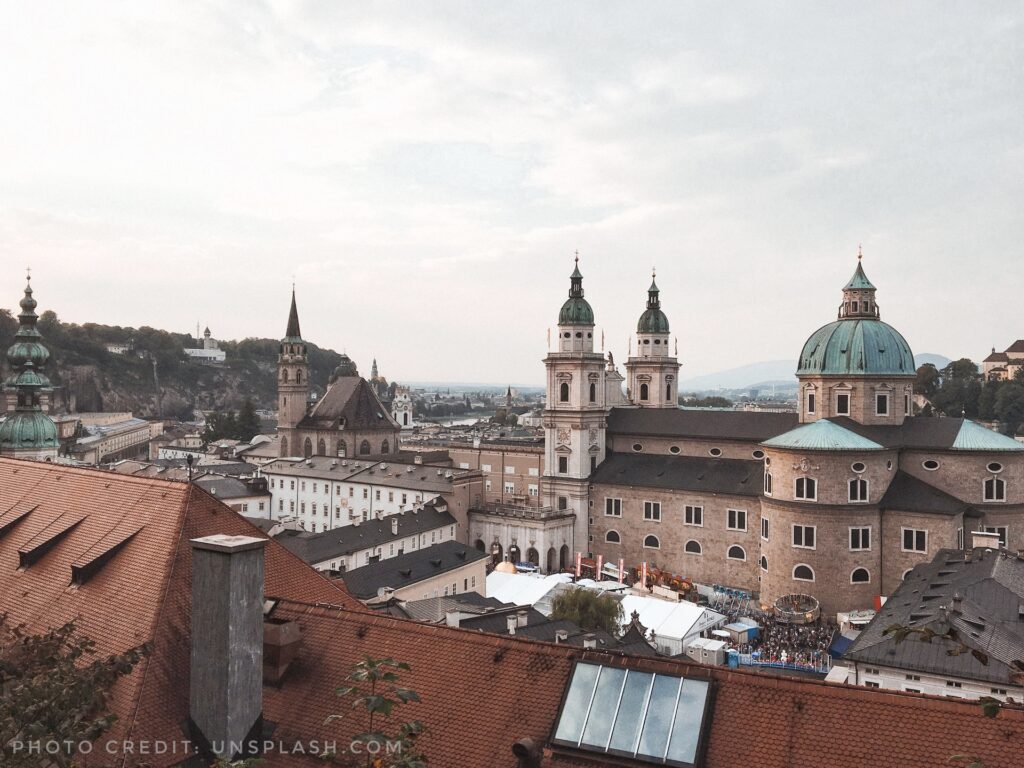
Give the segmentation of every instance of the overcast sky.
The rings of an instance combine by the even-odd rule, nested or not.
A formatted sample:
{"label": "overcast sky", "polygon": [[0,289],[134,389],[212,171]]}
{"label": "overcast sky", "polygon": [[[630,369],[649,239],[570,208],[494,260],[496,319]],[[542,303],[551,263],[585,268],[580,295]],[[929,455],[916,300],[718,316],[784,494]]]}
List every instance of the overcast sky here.
{"label": "overcast sky", "polygon": [[54,309],[62,319],[188,331],[200,322],[222,338],[283,336],[293,275],[306,339],[353,355],[366,375],[373,355],[389,379],[541,383],[547,328],[555,324],[577,248],[586,291],[608,346],[622,361],[655,264],[664,305],[679,343],[683,378],[762,360],[795,358],[809,333],[834,318],[841,287],[853,272],[859,242],[885,319],[904,333],[914,351],[979,357],[1024,335],[1020,305],[1024,274],[1024,16],[1018,3],[508,3],[218,2],[33,3],[0,1],[0,306],[15,307],[30,264],[41,309]]}

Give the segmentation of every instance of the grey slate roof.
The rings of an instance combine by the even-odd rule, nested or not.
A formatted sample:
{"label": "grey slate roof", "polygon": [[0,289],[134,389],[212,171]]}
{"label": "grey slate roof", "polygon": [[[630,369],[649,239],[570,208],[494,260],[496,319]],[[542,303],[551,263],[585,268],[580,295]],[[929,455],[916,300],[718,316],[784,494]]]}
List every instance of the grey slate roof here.
{"label": "grey slate roof", "polygon": [[485,597],[476,592],[467,592],[458,595],[450,596],[440,596],[402,602],[398,609],[401,615],[412,620],[430,623],[443,622],[449,612],[474,613],[482,614],[500,608],[511,607],[510,603],[505,603],[492,597]]}
{"label": "grey slate roof", "polygon": [[[963,418],[917,417],[907,418],[902,425],[887,426],[883,425],[861,425],[847,417],[836,417],[829,419],[834,423],[888,448],[947,450],[971,450],[972,445],[976,446],[974,450],[986,451],[1024,450],[1024,445],[1019,446],[1010,445],[1011,439],[993,432]],[[990,435],[981,435],[980,430],[984,430]],[[981,441],[980,437],[988,438]]]}
{"label": "grey slate roof", "polygon": [[[344,420],[343,428],[349,430],[398,430],[399,426],[380,402],[369,383],[364,378],[353,376],[344,376],[335,380],[309,414],[302,419],[299,426],[303,428],[324,429],[332,429],[339,426],[339,420]],[[391,445],[391,450],[397,450],[397,445]]]}
{"label": "grey slate roof", "polygon": [[[426,505],[417,512],[404,512],[364,522],[357,525],[348,525],[322,532],[315,533],[304,531],[286,530],[276,536],[275,540],[308,563],[315,564],[349,555],[362,550],[456,524],[455,518],[447,510],[441,511],[431,505]],[[397,520],[397,533],[392,533],[392,523]]]}
{"label": "grey slate roof", "polygon": [[269,492],[255,490],[246,483],[234,477],[214,474],[204,474],[195,479],[194,482],[212,495],[221,500],[226,501],[236,498],[242,498],[260,495],[270,498]]}
{"label": "grey slate roof", "polygon": [[454,540],[442,543],[357,568],[345,574],[343,580],[350,593],[362,600],[376,598],[379,589],[387,587],[399,589],[437,576],[491,556]]}
{"label": "grey slate roof", "polygon": [[878,505],[883,509],[890,509],[911,512],[924,512],[952,516],[961,513],[971,516],[978,516],[976,510],[968,504],[912,475],[898,469],[893,479]]}
{"label": "grey slate roof", "polygon": [[[1024,675],[1024,622],[1019,613],[1024,601],[1024,561],[1005,552],[976,549],[969,559],[964,551],[944,549],[939,551],[931,562],[915,567],[845,654],[846,659],[916,672],[1020,686]],[[947,651],[958,648],[954,643],[942,640],[923,643],[913,634],[898,645],[891,635],[883,636],[882,631],[894,624],[918,628],[929,627],[940,635],[952,628],[967,650],[953,656]],[[973,650],[987,655],[987,665],[974,656]],[[955,606],[954,597],[959,597],[959,607]]]}
{"label": "grey slate roof", "polygon": [[750,496],[758,496],[761,490],[763,467],[760,461],[678,456],[655,454],[632,454],[610,453],[591,476],[591,484],[625,485],[639,487],[710,492]]}
{"label": "grey slate roof", "polygon": [[792,413],[671,409],[629,408],[612,408],[609,414],[607,431],[609,435],[627,435],[741,440],[760,442],[798,427],[798,414]]}

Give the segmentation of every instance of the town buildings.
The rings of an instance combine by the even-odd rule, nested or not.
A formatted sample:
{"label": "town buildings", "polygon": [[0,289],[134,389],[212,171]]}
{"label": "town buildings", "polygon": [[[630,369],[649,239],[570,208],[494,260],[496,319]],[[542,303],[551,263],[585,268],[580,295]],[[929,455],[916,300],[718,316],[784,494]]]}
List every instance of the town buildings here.
{"label": "town buildings", "polygon": [[1014,379],[1019,375],[1019,371],[1024,367],[1024,339],[1019,339],[1002,352],[997,352],[994,346],[989,354],[982,362],[983,374],[986,380],[999,381],[1009,381]]}
{"label": "town buildings", "polygon": [[226,358],[226,353],[219,348],[219,342],[213,338],[209,327],[204,329],[203,338],[203,346],[198,348],[184,348],[185,355],[200,362],[208,364],[221,364],[225,362]]}

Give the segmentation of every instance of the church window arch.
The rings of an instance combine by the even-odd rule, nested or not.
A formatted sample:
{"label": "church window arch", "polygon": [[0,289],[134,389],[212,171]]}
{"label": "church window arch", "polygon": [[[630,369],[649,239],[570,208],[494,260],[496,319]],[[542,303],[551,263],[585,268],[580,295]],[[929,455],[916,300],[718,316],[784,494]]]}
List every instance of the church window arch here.
{"label": "church window arch", "polygon": [[589,399],[591,403],[596,403],[596,384],[591,382],[589,389]]}
{"label": "church window arch", "polygon": [[336,452],[339,457],[343,457],[347,455],[347,449],[344,440],[337,440]]}
{"label": "church window arch", "polygon": [[301,369],[297,370],[296,369],[295,380],[297,384],[301,384],[302,382],[302,373]]}
{"label": "church window arch", "polygon": [[304,442],[303,453],[304,457],[308,458],[312,456],[312,444],[311,439],[307,437]]}
{"label": "church window arch", "polygon": [[282,437],[280,447],[280,456],[284,457],[288,456],[288,447],[289,445],[287,437]]}
{"label": "church window arch", "polygon": [[381,454],[390,454],[390,449],[389,442],[386,438],[381,445]]}
{"label": "church window arch", "polygon": [[318,442],[317,455],[326,455],[326,445],[325,441],[321,438]]}
{"label": "church window arch", "polygon": [[605,541],[609,543],[620,543],[620,536],[618,532],[614,530],[610,530],[606,532]]}
{"label": "church window arch", "polygon": [[289,380],[288,368],[284,368],[283,370],[282,368],[282,382],[287,383]]}
{"label": "church window arch", "polygon": [[647,401],[649,398],[649,385],[646,383],[642,383],[640,387],[640,397],[641,401]]}
{"label": "church window arch", "polygon": [[360,444],[360,451],[359,451],[361,455],[370,455],[371,449],[369,441],[364,439]]}
{"label": "church window arch", "polygon": [[562,382],[560,385],[560,394],[559,398],[560,402],[569,402],[569,384],[566,382]]}

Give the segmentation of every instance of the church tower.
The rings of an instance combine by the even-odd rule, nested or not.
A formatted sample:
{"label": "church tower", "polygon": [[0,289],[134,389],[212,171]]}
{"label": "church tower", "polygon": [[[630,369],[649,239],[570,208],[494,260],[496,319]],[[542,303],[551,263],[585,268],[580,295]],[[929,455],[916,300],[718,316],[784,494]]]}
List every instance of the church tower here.
{"label": "church tower", "polygon": [[0,426],[0,455],[34,460],[51,461],[57,457],[58,437],[56,425],[44,412],[43,405],[53,391],[50,382],[42,371],[49,358],[49,353],[36,326],[38,318],[35,312],[36,305],[29,277],[20,305],[19,326],[13,343],[7,351],[7,357],[12,373],[4,383],[4,392],[9,405],[8,416]]}
{"label": "church tower", "polygon": [[577,255],[575,271],[571,274],[569,295],[559,314],[557,347],[544,360],[547,377],[547,400],[544,415],[545,443],[544,504],[557,510],[575,514],[574,551],[588,552],[588,477],[605,456],[606,405],[605,362],[603,354],[594,351],[594,313],[584,296]]}
{"label": "church tower", "polygon": [[280,452],[281,456],[301,455],[302,451],[294,431],[306,414],[309,397],[309,371],[306,345],[301,337],[294,287],[293,288],[291,306],[285,337],[281,340],[278,364],[278,427],[282,436]]}
{"label": "church tower", "polygon": [[680,366],[676,357],[671,354],[668,319],[661,308],[659,291],[653,274],[646,307],[639,320],[637,328],[637,345],[636,354],[628,358],[626,364],[628,387],[632,404],[644,408],[678,408],[678,371]]}

